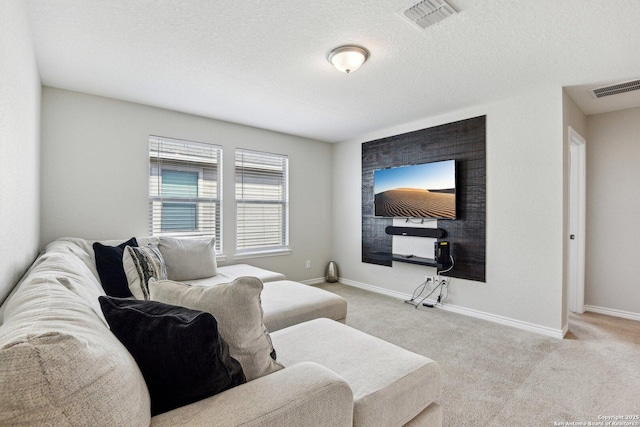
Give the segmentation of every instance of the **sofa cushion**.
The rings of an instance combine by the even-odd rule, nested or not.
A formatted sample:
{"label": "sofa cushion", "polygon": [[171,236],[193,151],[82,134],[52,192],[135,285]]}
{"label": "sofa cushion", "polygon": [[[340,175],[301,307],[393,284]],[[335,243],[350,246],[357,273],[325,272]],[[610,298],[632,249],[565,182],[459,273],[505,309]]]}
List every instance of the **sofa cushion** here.
{"label": "sofa cushion", "polygon": [[7,303],[4,322],[0,329],[0,424],[15,425],[150,425],[150,399],[145,382],[133,358],[83,298],[52,278],[29,276]]}
{"label": "sofa cushion", "polygon": [[141,300],[148,300],[149,296],[148,283],[150,278],[155,278],[161,280],[167,279],[166,266],[163,258],[157,246],[151,244],[143,247],[133,247],[129,246],[125,248],[123,256],[123,265],[129,288],[134,297]]}
{"label": "sofa cushion", "polygon": [[229,355],[228,344],[219,336],[216,319],[208,313],[152,301],[111,298],[102,296],[99,300],[105,317],[113,332],[134,357],[147,383],[151,399],[151,414],[156,415],[205,398],[246,382],[240,363]]}
{"label": "sofa cushion", "polygon": [[216,276],[217,272],[215,249],[215,238],[197,239],[191,239],[167,237],[160,237],[158,247],[165,261],[167,270],[167,278],[171,280],[181,281],[205,278]]}
{"label": "sofa cushion", "polygon": [[243,277],[235,280],[231,283],[218,285],[210,287],[192,286],[186,284],[167,280],[162,281],[150,280],[149,287],[151,300],[177,305],[210,313],[217,319],[220,334],[229,345],[231,356],[240,362],[246,377],[249,381],[276,371],[284,367],[275,361],[275,351],[272,345],[269,333],[263,323],[263,313],[260,300],[260,294],[263,288],[263,284],[259,279],[251,277]]}
{"label": "sofa cushion", "polygon": [[349,387],[337,374],[315,363],[301,363],[295,365],[231,389],[223,393],[154,417],[150,427],[175,427],[179,426],[218,427],[352,427],[353,396]]}
{"label": "sofa cushion", "polygon": [[[72,237],[65,237],[55,240],[46,246],[45,252],[60,251],[64,247],[67,252],[73,252],[91,271],[96,279],[100,281],[95,262],[95,252],[93,248],[93,244],[97,240],[90,240]],[[149,244],[158,244],[159,237],[136,237],[137,246],[145,246]],[[117,246],[126,239],[118,239],[116,240],[99,240],[98,242],[106,246]]]}
{"label": "sofa cushion", "polygon": [[240,277],[255,277],[259,279],[264,283],[286,279],[285,275],[280,273],[257,267],[246,264],[234,264],[232,265],[218,266],[216,276],[199,279],[189,280],[188,283],[194,285],[211,286],[224,283],[229,283]]}
{"label": "sofa cushion", "polygon": [[118,297],[129,297],[132,295],[129,289],[127,278],[123,266],[123,251],[126,246],[138,247],[135,236],[127,241],[116,246],[110,246],[104,245],[98,242],[93,243],[93,249],[95,253],[95,261],[97,270],[104,290],[107,295]]}
{"label": "sofa cushion", "polygon": [[317,319],[277,331],[272,334],[273,340],[279,351],[279,358],[287,365],[308,361],[317,363],[330,369],[347,381],[353,391],[354,401],[354,426],[373,426],[404,425],[441,397],[441,376],[438,364],[432,360],[404,349],[340,323],[326,319]]}
{"label": "sofa cushion", "polygon": [[345,322],[347,313],[347,301],[338,295],[316,287],[286,280],[264,283],[264,288],[261,295],[262,305],[264,313],[264,323],[268,330],[272,332],[293,325],[318,318],[327,318],[338,321]]}

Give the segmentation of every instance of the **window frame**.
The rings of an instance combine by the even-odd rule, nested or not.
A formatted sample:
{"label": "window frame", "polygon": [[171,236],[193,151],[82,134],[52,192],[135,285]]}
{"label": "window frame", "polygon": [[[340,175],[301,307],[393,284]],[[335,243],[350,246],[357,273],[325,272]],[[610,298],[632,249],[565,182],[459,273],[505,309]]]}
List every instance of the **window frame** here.
{"label": "window frame", "polygon": [[[290,217],[289,213],[290,203],[289,197],[290,177],[289,157],[286,155],[241,148],[236,148],[234,155],[234,186],[236,213],[235,242],[235,259],[269,256],[274,256],[291,253],[290,242]],[[283,170],[282,186],[283,184],[282,198],[278,200],[268,199],[244,198],[238,196],[238,185],[244,185],[242,178],[239,183],[239,176],[238,154],[247,153],[257,156],[262,156],[266,158],[276,158],[283,162]],[[280,233],[280,238],[278,244],[263,246],[240,246],[240,204],[251,205],[275,205],[282,206],[281,215],[282,215]]]}
{"label": "window frame", "polygon": [[[149,194],[148,198],[149,208],[148,226],[150,236],[168,236],[186,238],[193,238],[212,237],[216,239],[215,248],[216,255],[222,255],[223,239],[223,146],[208,143],[164,137],[155,135],[149,135],[149,166],[148,170],[149,182]],[[194,203],[196,207],[196,230],[165,230],[162,226],[163,219],[161,206],[163,202],[172,203]],[[162,194],[162,171],[191,172],[198,173],[197,197],[166,196]],[[199,147],[216,155],[205,158],[206,161],[189,160],[189,156],[194,157],[188,150],[196,151]],[[162,149],[163,142],[176,151],[170,156],[167,151]],[[215,185],[215,191],[211,195],[207,191],[206,185]],[[207,218],[207,209],[213,209],[214,216]],[[176,147],[180,145],[187,147],[184,151],[180,152]],[[214,174],[215,179],[206,178],[207,174]]]}

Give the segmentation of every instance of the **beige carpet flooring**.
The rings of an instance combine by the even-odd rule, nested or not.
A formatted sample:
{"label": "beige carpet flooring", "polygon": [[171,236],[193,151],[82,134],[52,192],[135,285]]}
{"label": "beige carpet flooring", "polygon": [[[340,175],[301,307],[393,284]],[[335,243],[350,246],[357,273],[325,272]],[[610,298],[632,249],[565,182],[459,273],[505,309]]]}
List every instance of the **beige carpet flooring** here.
{"label": "beige carpet flooring", "polygon": [[360,330],[437,361],[442,369],[443,389],[441,402],[444,412],[444,426],[553,426],[562,423],[596,423],[602,420],[598,416],[640,415],[640,322],[589,313],[571,316],[568,337],[561,340],[437,309],[422,307],[417,309],[397,299],[336,283],[324,283],[317,286],[340,295],[349,301],[347,324]]}

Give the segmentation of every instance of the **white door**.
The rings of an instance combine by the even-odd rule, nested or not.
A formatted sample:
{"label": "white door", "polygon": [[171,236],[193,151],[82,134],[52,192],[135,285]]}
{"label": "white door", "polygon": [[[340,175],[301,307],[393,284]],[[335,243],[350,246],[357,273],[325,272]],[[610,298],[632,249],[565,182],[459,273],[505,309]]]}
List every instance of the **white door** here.
{"label": "white door", "polygon": [[573,129],[569,127],[568,133],[570,148],[570,188],[569,227],[570,233],[568,245],[569,251],[568,264],[568,285],[569,289],[568,302],[570,311],[578,313],[584,313],[585,283],[585,234],[586,226],[585,222],[586,198],[586,140]]}

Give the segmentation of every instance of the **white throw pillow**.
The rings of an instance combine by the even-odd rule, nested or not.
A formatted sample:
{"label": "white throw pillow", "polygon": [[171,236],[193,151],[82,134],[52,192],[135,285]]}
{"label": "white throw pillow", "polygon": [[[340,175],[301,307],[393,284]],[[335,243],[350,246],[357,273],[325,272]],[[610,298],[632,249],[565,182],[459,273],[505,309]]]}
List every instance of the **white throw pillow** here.
{"label": "white throw pillow", "polygon": [[163,258],[157,246],[151,244],[143,247],[136,247],[126,246],[123,255],[123,265],[129,288],[132,294],[136,299],[145,300],[149,300],[149,296],[148,283],[150,278],[155,278],[161,280],[167,279],[166,266]]}
{"label": "white throw pillow", "polygon": [[211,313],[216,318],[220,335],[229,345],[229,351],[231,356],[241,363],[247,382],[282,369],[282,365],[276,362],[276,358],[270,336],[263,322],[263,313],[260,297],[263,285],[259,279],[252,277],[241,277],[230,283],[211,286],[193,286],[168,280],[150,280],[149,285],[150,299],[156,301]]}
{"label": "white throw pillow", "polygon": [[217,268],[215,250],[215,238],[197,239],[190,239],[167,237],[161,237],[159,241],[158,247],[165,261],[168,279],[177,281],[194,280],[216,276],[217,272]]}

